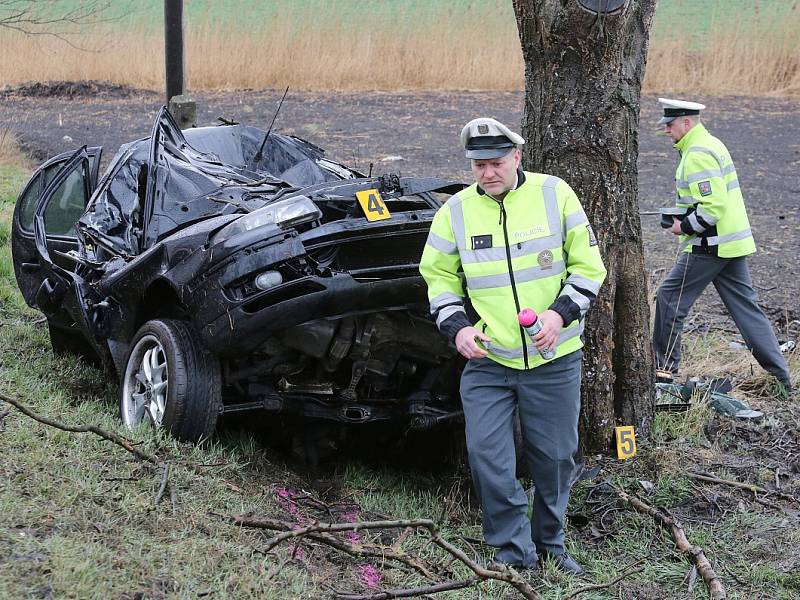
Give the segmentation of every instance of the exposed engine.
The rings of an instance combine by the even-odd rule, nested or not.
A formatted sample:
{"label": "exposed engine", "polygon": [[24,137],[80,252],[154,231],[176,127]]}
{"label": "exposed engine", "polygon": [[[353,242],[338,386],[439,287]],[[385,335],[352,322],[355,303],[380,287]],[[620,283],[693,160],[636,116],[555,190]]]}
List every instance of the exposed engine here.
{"label": "exposed engine", "polygon": [[[457,393],[459,368],[454,349],[427,319],[400,311],[373,313],[328,320],[321,320],[289,328],[268,339],[248,361],[229,366],[227,381],[240,397],[255,398],[267,410],[349,423],[359,423],[407,419],[412,428],[425,429],[460,415]],[[226,411],[235,411],[246,407],[235,403],[226,407]]]}

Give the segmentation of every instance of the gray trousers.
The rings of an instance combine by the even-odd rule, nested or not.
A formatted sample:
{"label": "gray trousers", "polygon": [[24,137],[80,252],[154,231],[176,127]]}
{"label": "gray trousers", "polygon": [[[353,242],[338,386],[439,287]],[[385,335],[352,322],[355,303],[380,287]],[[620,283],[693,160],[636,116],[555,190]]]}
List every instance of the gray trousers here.
{"label": "gray trousers", "polygon": [[673,269],[657,290],[653,343],[658,367],[677,372],[681,358],[681,336],[684,319],[693,304],[708,284],[712,282],[757,362],[767,371],[783,382],[789,384],[790,378],[787,364],[781,353],[775,334],[767,317],[757,303],[758,297],[753,287],[745,257],[733,258],[721,258],[711,255],[682,253]]}
{"label": "gray trousers", "polygon": [[[469,361],[462,374],[461,393],[466,425],[466,439],[473,482],[481,505],[484,537],[488,544],[497,548],[495,560],[514,565],[530,566],[537,560],[537,550],[559,555],[564,552],[563,519],[570,491],[569,481],[573,470],[578,441],[577,425],[580,405],[581,351],[577,351],[531,370],[510,369],[487,358]],[[518,405],[524,448],[523,455],[535,484],[532,519],[528,518],[528,497],[517,478],[513,428],[514,410]]]}

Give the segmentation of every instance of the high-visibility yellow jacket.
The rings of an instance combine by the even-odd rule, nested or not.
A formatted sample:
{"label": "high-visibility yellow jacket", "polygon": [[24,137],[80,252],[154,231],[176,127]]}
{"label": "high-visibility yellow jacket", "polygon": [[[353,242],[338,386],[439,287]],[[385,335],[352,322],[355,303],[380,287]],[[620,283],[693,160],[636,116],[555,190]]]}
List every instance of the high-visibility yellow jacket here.
{"label": "high-visibility yellow jacket", "polygon": [[427,283],[431,310],[440,329],[452,339],[462,327],[472,325],[465,307],[467,297],[479,320],[474,324],[492,340],[485,344],[490,358],[501,364],[518,369],[535,368],[544,362],[527,333],[519,326],[517,315],[522,308],[533,308],[538,314],[550,307],[563,317],[565,325],[560,334],[555,359],[582,348],[583,318],[607,274],[597,246],[597,240],[577,197],[567,183],[557,177],[520,171],[515,186],[500,203],[474,184],[450,198],[435,215],[420,264],[420,271]]}
{"label": "high-visibility yellow jacket", "polygon": [[736,171],[728,150],[720,140],[711,135],[701,123],[696,123],[675,145],[681,157],[675,176],[677,196],[676,207],[686,209],[689,215],[682,220],[681,227],[683,234],[680,238],[681,247],[687,252],[712,254],[725,258],[739,257],[753,253],[756,249]]}

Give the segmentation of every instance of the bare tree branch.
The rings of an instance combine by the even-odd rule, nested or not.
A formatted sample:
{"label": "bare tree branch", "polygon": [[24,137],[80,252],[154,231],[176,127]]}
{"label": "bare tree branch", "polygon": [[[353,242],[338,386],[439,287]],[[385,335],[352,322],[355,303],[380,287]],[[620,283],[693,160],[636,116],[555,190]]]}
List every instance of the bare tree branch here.
{"label": "bare tree branch", "polygon": [[164,463],[162,471],[162,476],[159,488],[154,499],[153,504],[154,509],[159,503],[165,494],[169,481],[169,465]]}
{"label": "bare tree branch", "polygon": [[141,460],[153,464],[159,465],[162,463],[157,458],[146,453],[135,447],[132,442],[112,432],[108,432],[94,425],[87,425],[71,426],[39,415],[24,405],[19,401],[0,392],[0,400],[12,405],[25,415],[38,422],[64,431],[78,433],[93,433],[121,447]]}
{"label": "bare tree branch", "polygon": [[[384,546],[355,544],[345,541],[330,534],[321,532],[307,532],[304,536],[316,541],[333,547],[354,557],[365,557],[398,562],[407,566],[429,579],[435,578],[429,566],[426,566],[422,560]],[[233,522],[242,526],[276,531],[293,532],[291,524],[281,520],[261,517],[257,518],[242,516],[231,516],[212,512],[211,514]],[[267,541],[267,551],[273,548],[275,544],[270,543],[276,538]],[[299,536],[291,535],[282,539],[288,539]]]}
{"label": "bare tree branch", "polygon": [[126,2],[107,0],[58,0],[47,2],[39,0],[0,0],[0,29],[5,28],[30,36],[48,36],[53,37],[76,49],[87,50],[70,40],[69,36],[76,36],[84,32],[88,27],[115,22],[131,14],[133,9],[130,0]]}
{"label": "bare tree branch", "polygon": [[[477,577],[470,578],[471,585],[490,579],[502,581],[512,586],[527,600],[539,600],[540,597],[527,581],[521,577],[517,571],[510,567],[505,567],[498,569],[487,569],[466,555],[463,551],[446,540],[442,537],[434,521],[427,519],[369,521],[351,523],[318,523],[294,529],[292,524],[281,520],[243,515],[225,515],[211,513],[243,526],[284,532],[267,541],[267,548],[271,548],[283,541],[295,538],[306,537],[331,545],[339,549],[349,546],[347,553],[355,552],[357,556],[368,556],[363,552],[369,548],[353,545],[338,539],[332,534],[337,532],[379,529],[426,529],[432,542],[473,571]],[[396,597],[406,597],[428,593],[432,593],[429,588],[421,588],[429,591],[418,591],[414,594],[412,589],[392,590]],[[399,556],[416,561],[418,559],[395,553],[388,547],[380,550],[393,555],[394,560]],[[459,582],[444,582],[440,585],[454,585]],[[438,591],[459,588],[446,587]],[[406,595],[397,596],[398,592]]]}
{"label": "bare tree branch", "polygon": [[[128,2],[120,10],[121,3],[110,0],[75,0],[67,2],[42,2],[38,0],[0,0],[0,27],[9,27],[31,34],[55,31],[62,33],[76,33],[78,28],[117,21],[131,12]],[[58,29],[69,25],[72,29]]]}
{"label": "bare tree branch", "polygon": [[336,591],[334,593],[337,600],[388,600],[396,598],[404,598],[427,595],[475,586],[484,580],[476,576],[467,579],[458,581],[446,582],[434,585],[415,588],[401,588],[389,590],[373,594],[361,595],[363,594],[352,594]]}
{"label": "bare tree branch", "polygon": [[747,490],[753,493],[757,497],[758,493],[766,495],[773,494],[792,501],[798,501],[795,497],[789,494],[786,494],[780,491],[771,491],[759,486],[753,484],[731,480],[722,479],[712,476],[699,473],[690,472],[686,474],[690,479],[734,487]]}
{"label": "bare tree branch", "polygon": [[[12,405],[25,415],[38,422],[64,431],[76,433],[93,433],[123,448],[140,460],[153,464],[162,468],[162,474],[159,487],[153,502],[153,507],[158,506],[168,488],[171,502],[173,516],[177,515],[177,496],[175,488],[169,481],[170,466],[165,462],[136,448],[131,441],[111,432],[106,431],[94,425],[71,426],[39,415],[24,405],[18,400],[0,393],[0,400]],[[2,419],[8,414],[8,410],[0,414],[0,428],[2,425]]]}
{"label": "bare tree branch", "polygon": [[176,490],[171,481],[168,485],[169,489],[171,505],[172,509],[172,516],[176,516],[177,512],[177,495]]}
{"label": "bare tree branch", "polygon": [[679,521],[662,510],[652,506],[635,496],[629,494],[619,487],[608,483],[620,497],[631,505],[639,512],[649,515],[658,523],[666,529],[670,530],[677,547],[682,552],[689,555],[700,573],[709,591],[712,600],[723,600],[727,598],[726,592],[721,580],[715,573],[711,564],[700,547],[693,546],[689,543],[682,525]]}

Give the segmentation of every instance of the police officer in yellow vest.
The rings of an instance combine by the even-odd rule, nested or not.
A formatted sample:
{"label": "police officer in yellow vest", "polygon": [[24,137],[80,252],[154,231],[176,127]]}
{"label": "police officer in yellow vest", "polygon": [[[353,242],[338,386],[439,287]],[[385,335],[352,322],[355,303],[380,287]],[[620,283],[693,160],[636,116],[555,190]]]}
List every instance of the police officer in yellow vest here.
{"label": "police officer in yellow vest", "polygon": [[[573,190],[560,178],[520,170],[522,138],[494,119],[480,118],[470,121],[460,134],[476,183],[452,197],[435,215],[419,268],[427,283],[432,314],[441,330],[468,361],[460,381],[470,467],[482,510],[484,537],[496,549],[495,561],[521,568],[535,567],[539,556],[552,557],[557,567],[568,572],[581,573],[580,565],[565,553],[563,523],[578,440],[583,318],[606,275],[593,230]],[[528,497],[516,478],[513,421],[515,406],[519,409],[524,445],[524,457],[535,483],[532,519],[528,520]],[[524,308],[533,308],[543,329],[532,338],[518,323],[518,313]],[[554,357],[545,361],[539,350],[554,349]]]}
{"label": "police officer in yellow vest", "polygon": [[722,142],[710,134],[700,121],[700,111],[706,107],[696,102],[659,98],[664,112],[660,123],[674,142],[680,158],[675,177],[677,194],[676,205],[670,211],[673,216],[672,233],[679,236],[682,252],[675,266],[658,289],[653,339],[658,368],[677,372],[681,357],[681,335],[684,319],[693,304],[708,284],[713,283],[753,355],[762,367],[777,378],[780,396],[787,395],[791,390],[789,371],[770,323],[758,304],[745,258],[756,250],[736,171],[729,152]]}

